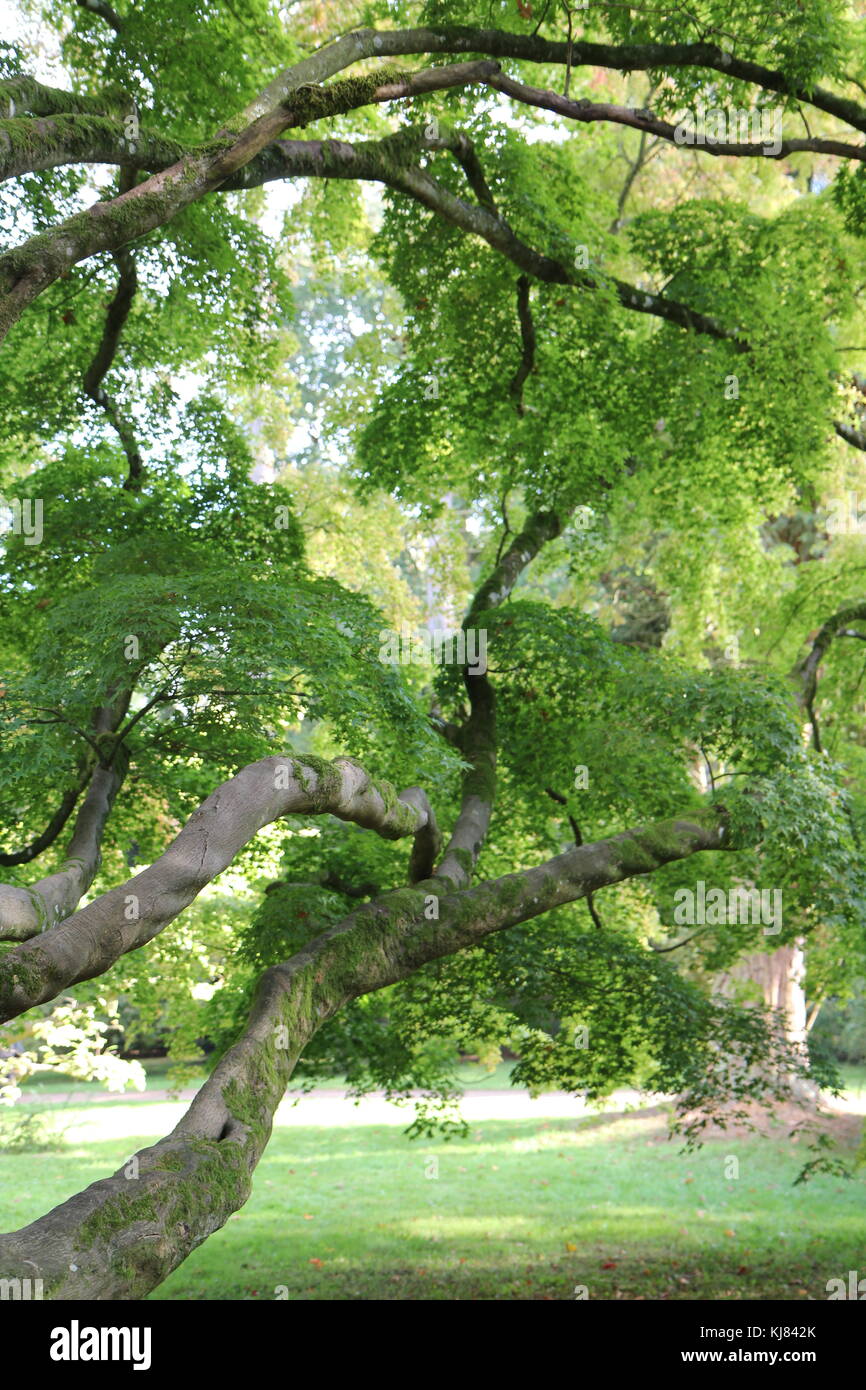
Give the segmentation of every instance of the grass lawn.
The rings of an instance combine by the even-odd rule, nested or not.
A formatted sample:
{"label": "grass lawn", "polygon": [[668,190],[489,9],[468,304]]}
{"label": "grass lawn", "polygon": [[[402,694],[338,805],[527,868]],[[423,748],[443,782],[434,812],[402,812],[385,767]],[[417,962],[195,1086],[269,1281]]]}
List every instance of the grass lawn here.
{"label": "grass lawn", "polygon": [[[542,1097],[516,1119],[511,1099],[489,1100],[505,1118],[474,1119],[469,1139],[416,1144],[402,1134],[407,1117],[371,1100],[358,1109],[337,1097],[320,1097],[281,1108],[249,1202],[151,1296],[157,1299],[272,1300],[281,1285],[292,1299],[482,1299],[491,1300],[572,1299],[581,1284],[593,1299],[825,1299],[827,1279],[866,1269],[866,1181],[823,1178],[791,1186],[806,1155],[784,1126],[771,1138],[721,1136],[694,1155],[680,1155],[668,1137],[662,1109],[565,1117]],[[69,1125],[66,1148],[56,1153],[0,1154],[0,1230],[18,1228],[125,1160],[174,1124],[184,1107],[162,1101],[118,1102],[54,1111],[58,1122]]]}

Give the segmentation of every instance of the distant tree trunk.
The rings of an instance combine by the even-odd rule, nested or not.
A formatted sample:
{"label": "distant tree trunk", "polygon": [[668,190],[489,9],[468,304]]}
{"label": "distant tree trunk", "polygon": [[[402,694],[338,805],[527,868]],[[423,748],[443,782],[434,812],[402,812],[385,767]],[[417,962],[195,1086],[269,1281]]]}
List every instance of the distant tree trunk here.
{"label": "distant tree trunk", "polygon": [[[806,1053],[808,1041],[808,1027],[806,997],[803,985],[806,965],[802,942],[779,946],[774,952],[755,952],[741,958],[731,969],[720,976],[717,982],[718,991],[729,996],[742,994],[749,985],[756,986],[766,1007],[778,1011],[780,1026],[791,1047],[802,1054]],[[803,1099],[817,1100],[817,1089],[812,1083],[789,1074],[786,1078],[794,1094]]]}

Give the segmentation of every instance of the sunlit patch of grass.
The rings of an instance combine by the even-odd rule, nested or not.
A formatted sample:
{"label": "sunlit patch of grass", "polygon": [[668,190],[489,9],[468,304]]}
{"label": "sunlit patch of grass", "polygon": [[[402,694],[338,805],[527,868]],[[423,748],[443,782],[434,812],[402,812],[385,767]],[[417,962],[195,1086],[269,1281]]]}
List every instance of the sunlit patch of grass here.
{"label": "sunlit patch of grass", "polygon": [[[283,1286],[291,1299],[486,1300],[573,1299],[575,1286],[587,1286],[591,1299],[825,1299],[827,1280],[864,1267],[863,1222],[864,1182],[824,1177],[793,1187],[805,1154],[783,1131],[767,1139],[720,1136],[689,1156],[666,1138],[666,1116],[658,1108],[618,1115],[551,1116],[477,1121],[465,1139],[410,1143],[396,1123],[365,1123],[366,1110],[342,1105],[342,1124],[304,1125],[304,1108],[283,1110],[257,1174],[252,1199],[153,1294],[156,1299],[273,1299]],[[130,1154],[170,1129],[184,1109],[178,1104],[138,1102],[93,1106],[64,1112],[71,1146],[62,1154],[0,1155],[0,1227],[15,1229],[126,1161]]]}

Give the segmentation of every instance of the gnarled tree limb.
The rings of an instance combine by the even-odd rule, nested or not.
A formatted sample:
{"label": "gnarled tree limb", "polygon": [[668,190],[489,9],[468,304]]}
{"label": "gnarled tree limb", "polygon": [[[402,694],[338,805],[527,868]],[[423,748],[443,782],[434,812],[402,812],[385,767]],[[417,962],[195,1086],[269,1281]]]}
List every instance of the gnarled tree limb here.
{"label": "gnarled tree limb", "polygon": [[262,975],[248,1025],[241,1039],[225,1054],[171,1135],[139,1153],[114,1176],[101,1180],[21,1230],[0,1237],[0,1275],[44,1278],[47,1298],[67,1300],[137,1299],[145,1296],[248,1199],[252,1173],[270,1137],[273,1117],[300,1053],[321,1025],[352,999],[401,980],[424,964],[472,946],[485,937],[609,885],[703,850],[727,848],[725,812],[717,806],[677,820],[641,828],[571,850],[535,868],[438,897],[439,919],[429,921],[423,910],[429,893],[443,893],[438,877],[364,906],[285,962]]}
{"label": "gnarled tree limb", "polygon": [[[438,852],[438,836],[432,811],[421,788],[411,788],[398,795],[389,783],[374,781],[358,763],[345,757],[329,763],[307,757],[274,756],[249,765],[210,795],[192,816],[163,855],[134,878],[104,894],[35,939],[28,940],[0,960],[0,1023],[52,998],[72,984],[101,975],[123,954],[144,945],[167,926],[264,826],[291,813],[328,813],[371,829],[388,839],[416,836],[411,872],[422,873]],[[54,921],[62,912],[62,900],[51,878],[36,886],[42,896],[53,893]],[[100,779],[105,809],[108,783]],[[25,890],[6,890],[28,901]],[[64,875],[64,891],[71,891]]]}

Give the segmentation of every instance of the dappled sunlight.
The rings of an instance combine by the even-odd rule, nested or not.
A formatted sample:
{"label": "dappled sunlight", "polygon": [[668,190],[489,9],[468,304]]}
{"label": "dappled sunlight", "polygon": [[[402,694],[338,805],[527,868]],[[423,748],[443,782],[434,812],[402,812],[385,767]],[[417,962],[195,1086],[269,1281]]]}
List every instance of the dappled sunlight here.
{"label": "dappled sunlight", "polygon": [[[501,1107],[495,1118],[472,1122],[465,1138],[409,1140],[403,1133],[411,1114],[379,1119],[381,1108],[328,1096],[328,1111],[340,1113],[341,1122],[310,1123],[309,1097],[291,1112],[307,1121],[278,1126],[255,1174],[251,1199],[152,1296],[162,1298],[270,1299],[281,1284],[297,1299],[569,1299],[578,1284],[591,1287],[591,1297],[819,1297],[828,1277],[856,1266],[862,1250],[863,1180],[846,1183],[826,1177],[793,1187],[803,1157],[781,1125],[769,1139],[727,1134],[714,1137],[695,1153],[684,1155],[668,1137],[666,1108],[508,1118],[510,1095],[492,1097]],[[170,1129],[186,1108],[185,1103],[131,1101],[98,1106],[55,1107],[51,1112],[67,1141],[61,1152],[0,1156],[0,1228],[14,1229],[121,1166],[134,1151]],[[725,1161],[736,1156],[739,1177],[727,1179]]]}
{"label": "dappled sunlight", "polygon": [[572,1126],[542,1127],[532,1136],[511,1141],[515,1152],[529,1153],[566,1146],[577,1147],[609,1142],[620,1144],[625,1140],[654,1135],[666,1140],[668,1136],[667,1115],[655,1113],[651,1116],[643,1115],[636,1120],[618,1115],[613,1115],[578,1121]]}
{"label": "dappled sunlight", "polygon": [[485,1241],[502,1240],[530,1233],[532,1225],[531,1218],[515,1214],[505,1214],[478,1216],[467,1214],[444,1215],[437,1213],[429,1216],[422,1216],[400,1223],[395,1229],[405,1234],[430,1239],[448,1239],[460,1242],[470,1239]]}

